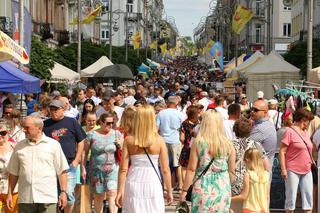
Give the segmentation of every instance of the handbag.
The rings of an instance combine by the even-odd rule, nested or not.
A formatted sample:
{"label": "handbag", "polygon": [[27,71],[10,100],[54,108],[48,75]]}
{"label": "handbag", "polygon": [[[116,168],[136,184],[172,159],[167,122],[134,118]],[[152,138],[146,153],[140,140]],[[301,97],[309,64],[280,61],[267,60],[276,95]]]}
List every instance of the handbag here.
{"label": "handbag", "polygon": [[[122,159],[122,151],[121,146],[116,144],[115,158],[119,165],[121,163]],[[115,139],[117,139],[116,130],[115,132]]]}
{"label": "handbag", "polygon": [[77,184],[75,190],[75,195],[76,201],[74,209],[75,209],[75,213],[91,213],[91,196],[88,184]]}
{"label": "handbag", "polygon": [[191,201],[191,196],[194,184],[195,184],[195,182],[199,180],[202,176],[206,174],[207,170],[208,171],[214,160],[214,156],[206,167],[200,174],[193,182],[188,189],[187,193],[186,198],[187,201]]}
{"label": "handbag", "polygon": [[302,138],[302,136],[294,129],[295,128],[289,127],[297,133],[304,143],[308,151],[311,161],[312,165],[311,163],[311,170],[313,179],[313,183],[316,184],[318,183],[318,168],[315,162],[309,149],[308,148],[306,141]]}

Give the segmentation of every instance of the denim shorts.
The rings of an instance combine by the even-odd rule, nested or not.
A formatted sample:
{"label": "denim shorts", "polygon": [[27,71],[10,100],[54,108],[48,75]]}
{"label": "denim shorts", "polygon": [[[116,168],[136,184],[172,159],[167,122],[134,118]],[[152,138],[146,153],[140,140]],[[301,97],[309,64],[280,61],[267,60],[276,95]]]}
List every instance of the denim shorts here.
{"label": "denim shorts", "polygon": [[313,202],[313,189],[312,172],[310,171],[309,173],[305,174],[298,174],[291,171],[287,171],[288,178],[285,181],[285,188],[286,192],[285,209],[292,211],[295,210],[297,193],[298,186],[299,186],[301,194],[302,205],[302,209],[305,210],[312,210]]}
{"label": "denim shorts", "polygon": [[77,168],[74,168],[72,164],[70,164],[67,173],[67,197],[68,205],[73,205],[75,201],[75,196],[74,191],[75,193],[75,187],[77,183]]}

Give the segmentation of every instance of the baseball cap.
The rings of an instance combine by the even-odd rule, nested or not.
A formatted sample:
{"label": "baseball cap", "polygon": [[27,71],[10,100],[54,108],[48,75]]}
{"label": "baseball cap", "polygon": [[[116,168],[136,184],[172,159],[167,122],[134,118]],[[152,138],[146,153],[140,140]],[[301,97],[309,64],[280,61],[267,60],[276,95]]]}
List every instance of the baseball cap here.
{"label": "baseball cap", "polygon": [[257,93],[257,97],[260,99],[264,97],[264,93],[262,91],[258,91]]}
{"label": "baseball cap", "polygon": [[50,103],[49,107],[63,108],[64,106],[64,102],[60,100],[54,100]]}

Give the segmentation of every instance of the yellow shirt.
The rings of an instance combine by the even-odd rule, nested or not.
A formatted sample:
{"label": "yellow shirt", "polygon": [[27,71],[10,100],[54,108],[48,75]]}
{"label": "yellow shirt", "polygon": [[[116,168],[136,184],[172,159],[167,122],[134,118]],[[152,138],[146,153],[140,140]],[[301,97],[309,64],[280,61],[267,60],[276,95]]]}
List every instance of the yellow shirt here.
{"label": "yellow shirt", "polygon": [[249,174],[250,179],[249,182],[249,193],[247,199],[244,201],[243,205],[243,209],[246,209],[251,211],[262,212],[268,212],[269,208],[269,203],[267,197],[269,193],[269,191],[267,191],[267,184],[269,184],[269,180],[270,176],[269,172],[266,171],[265,170],[261,180],[259,180],[258,174],[254,171],[247,171]]}

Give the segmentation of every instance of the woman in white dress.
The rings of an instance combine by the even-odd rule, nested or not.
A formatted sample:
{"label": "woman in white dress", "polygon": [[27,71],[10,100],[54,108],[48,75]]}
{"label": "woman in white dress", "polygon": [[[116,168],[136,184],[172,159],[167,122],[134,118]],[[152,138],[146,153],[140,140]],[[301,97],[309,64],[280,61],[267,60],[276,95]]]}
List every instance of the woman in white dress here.
{"label": "woman in white dress", "polygon": [[[118,187],[118,191],[116,199],[116,205],[122,208],[122,213],[146,213],[150,212],[157,213],[164,213],[165,209],[164,196],[161,181],[161,177],[158,164],[160,160],[161,174],[163,175],[165,192],[167,202],[171,203],[173,199],[171,184],[171,176],[169,167],[167,150],[163,138],[159,136],[155,120],[155,113],[153,107],[145,104],[144,106],[138,107],[135,116],[134,115],[133,135],[128,135],[125,140],[122,152],[122,160],[119,171]],[[129,170],[129,159],[131,163]],[[148,154],[150,158],[149,161]]]}

